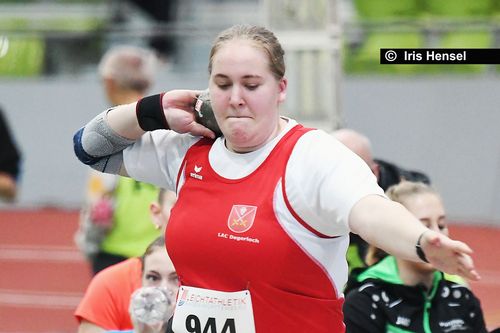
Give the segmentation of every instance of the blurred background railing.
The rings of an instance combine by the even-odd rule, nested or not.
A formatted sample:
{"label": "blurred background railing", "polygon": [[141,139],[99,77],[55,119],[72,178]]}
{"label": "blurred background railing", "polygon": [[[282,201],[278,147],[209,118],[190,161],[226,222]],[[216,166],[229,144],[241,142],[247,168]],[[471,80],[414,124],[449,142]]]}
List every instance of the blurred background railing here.
{"label": "blurred background railing", "polygon": [[[7,49],[5,44],[8,37],[8,47],[12,51],[5,54],[1,61],[0,77],[13,77],[46,76],[71,73],[76,74],[88,71],[93,71],[102,53],[113,44],[125,43],[153,47],[163,56],[176,63],[176,69],[180,71],[190,70],[195,71],[206,62],[206,50],[210,45],[212,39],[218,31],[240,21],[259,23],[262,17],[255,12],[258,7],[258,1],[127,1],[111,0],[21,1],[10,1],[2,0],[0,4],[0,31],[3,38],[2,48]],[[203,41],[203,59],[193,59],[192,51]]]}
{"label": "blurred background railing", "polygon": [[[498,72],[499,66],[472,65],[468,66],[411,65],[389,66],[380,66],[378,49],[384,47],[416,48],[420,47],[441,48],[500,48],[500,0],[408,0],[394,1],[390,0],[284,1],[245,0],[163,1],[162,8],[146,5],[156,1],[90,0],[26,1],[0,0],[0,30],[2,38],[0,52],[5,52],[0,63],[0,77],[22,77],[84,71],[94,69],[101,53],[112,44],[122,42],[153,45],[162,53],[175,59],[178,65],[185,65],[187,69],[197,70],[197,63],[190,57],[185,57],[194,50],[185,48],[193,38],[203,48],[199,66],[204,64],[206,52],[214,35],[223,28],[238,22],[261,23],[275,21],[274,29],[290,31],[309,31],[317,33],[330,29],[329,24],[338,24],[342,32],[342,63],[345,74],[400,74],[487,73]],[[335,8],[338,22],[328,15],[329,8]],[[172,54],[177,46],[181,49]],[[308,3],[306,13],[304,3]],[[300,41],[300,35],[295,39]]]}

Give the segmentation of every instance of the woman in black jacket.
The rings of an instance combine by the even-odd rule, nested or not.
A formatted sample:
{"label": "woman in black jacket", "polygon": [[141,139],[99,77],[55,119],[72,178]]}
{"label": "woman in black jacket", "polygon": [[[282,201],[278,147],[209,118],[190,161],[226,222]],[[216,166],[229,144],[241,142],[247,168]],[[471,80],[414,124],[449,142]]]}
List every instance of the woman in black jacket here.
{"label": "woman in black jacket", "polygon": [[[436,270],[429,263],[419,263],[388,256],[356,276],[349,282],[344,308],[346,331],[350,333],[390,332],[395,333],[424,332],[428,333],[443,332],[463,332],[478,333],[487,332],[479,300],[473,294],[464,284],[451,281],[453,279]],[[403,182],[389,188],[387,192],[388,197],[404,206],[418,218],[429,228],[448,235],[445,213],[440,196],[429,186],[423,183]],[[373,251],[369,250],[368,255],[377,256]]]}

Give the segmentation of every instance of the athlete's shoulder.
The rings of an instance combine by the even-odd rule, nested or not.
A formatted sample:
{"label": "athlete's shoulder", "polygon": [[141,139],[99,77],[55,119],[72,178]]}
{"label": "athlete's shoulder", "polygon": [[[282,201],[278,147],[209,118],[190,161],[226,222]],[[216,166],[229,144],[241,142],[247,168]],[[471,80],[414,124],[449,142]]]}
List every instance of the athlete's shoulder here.
{"label": "athlete's shoulder", "polygon": [[298,153],[321,159],[336,159],[348,157],[354,154],[330,134],[320,129],[312,129],[305,133],[304,133],[298,141],[296,147]]}

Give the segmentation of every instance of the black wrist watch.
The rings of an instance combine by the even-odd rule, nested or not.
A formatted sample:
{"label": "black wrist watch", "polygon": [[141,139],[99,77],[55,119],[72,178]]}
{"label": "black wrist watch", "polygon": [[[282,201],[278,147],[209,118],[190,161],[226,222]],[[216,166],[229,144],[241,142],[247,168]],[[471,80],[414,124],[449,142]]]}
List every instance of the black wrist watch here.
{"label": "black wrist watch", "polygon": [[421,247],[421,239],[423,235],[426,231],[425,231],[421,233],[418,239],[415,247],[416,249],[417,256],[423,261],[427,263],[429,263],[428,259],[427,259],[425,254]]}

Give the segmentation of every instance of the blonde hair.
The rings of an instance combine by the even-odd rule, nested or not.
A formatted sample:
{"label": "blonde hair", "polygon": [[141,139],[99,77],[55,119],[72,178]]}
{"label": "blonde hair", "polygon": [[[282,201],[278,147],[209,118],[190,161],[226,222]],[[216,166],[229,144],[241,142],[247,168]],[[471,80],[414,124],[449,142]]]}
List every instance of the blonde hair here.
{"label": "blonde hair", "polygon": [[125,89],[129,89],[143,93],[147,91],[152,86],[158,62],[157,58],[154,52],[147,49],[126,45],[122,45],[114,47],[105,53],[98,66],[98,72],[102,78],[114,80],[119,86]]}
{"label": "blonde hair", "polygon": [[[385,192],[388,198],[405,206],[405,201],[417,195],[426,194],[433,194],[440,197],[437,191],[429,185],[421,182],[403,181],[399,183],[388,188]],[[386,252],[376,247],[369,245],[365,258],[365,263],[369,266],[373,265],[387,256]]]}
{"label": "blonde hair", "polygon": [[210,75],[212,72],[213,59],[216,54],[224,44],[232,40],[239,39],[245,39],[254,42],[256,46],[265,51],[268,56],[270,70],[278,81],[283,78],[285,73],[284,51],[282,47],[274,33],[264,27],[249,25],[235,25],[221,32],[216,38],[213,44],[209,58],[208,71]]}
{"label": "blonde hair", "polygon": [[421,182],[402,181],[398,184],[394,185],[390,187],[386,190],[386,195],[392,200],[404,205],[405,200],[416,195],[425,194],[433,194],[439,197],[439,195],[436,190],[429,185]]}

